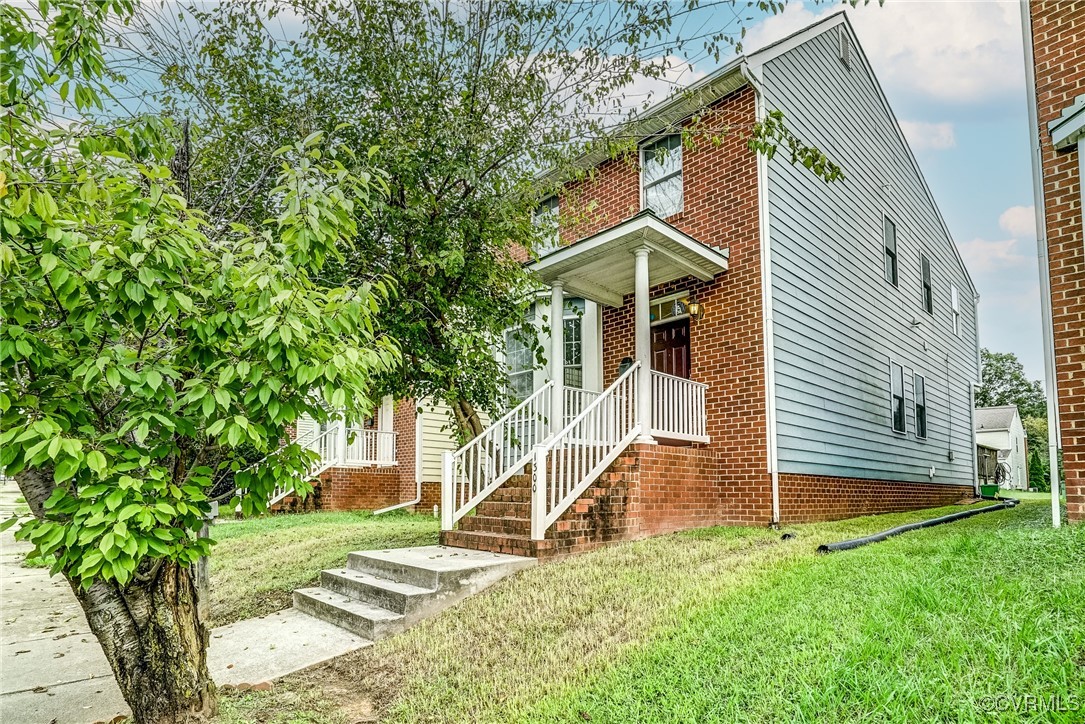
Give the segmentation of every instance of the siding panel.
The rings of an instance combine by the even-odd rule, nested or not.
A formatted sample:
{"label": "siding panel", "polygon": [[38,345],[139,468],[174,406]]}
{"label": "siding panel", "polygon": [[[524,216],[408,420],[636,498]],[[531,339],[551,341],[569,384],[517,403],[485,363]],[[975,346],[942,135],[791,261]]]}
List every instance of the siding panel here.
{"label": "siding panel", "polygon": [[[779,472],[888,480],[972,484],[971,383],[977,381],[976,323],[969,282],[891,115],[884,105],[864,57],[856,50],[850,72],[838,59],[835,27],[763,65],[765,104],[784,110],[788,128],[842,165],[847,179],[828,186],[780,155],[768,162],[768,179],[777,443]],[[908,434],[891,430],[889,360],[904,366]],[[882,220],[885,213],[896,223],[899,288],[891,286],[883,277]],[[915,438],[913,373],[926,377],[928,438]],[[931,260],[935,306],[933,317],[922,308],[921,253]],[[951,333],[950,284],[961,290],[961,336]]]}

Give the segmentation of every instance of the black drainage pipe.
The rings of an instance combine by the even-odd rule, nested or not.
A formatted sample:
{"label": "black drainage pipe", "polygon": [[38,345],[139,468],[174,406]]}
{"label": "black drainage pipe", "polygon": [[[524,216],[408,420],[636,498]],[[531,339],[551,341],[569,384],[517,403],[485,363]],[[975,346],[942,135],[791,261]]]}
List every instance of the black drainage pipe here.
{"label": "black drainage pipe", "polygon": [[857,548],[872,543],[880,542],[897,535],[917,529],[926,528],[957,521],[983,513],[992,512],[1015,507],[1020,502],[1016,499],[1004,498],[984,497],[988,500],[998,500],[999,504],[964,511],[900,526],[868,536],[818,546],[817,552],[821,554]]}

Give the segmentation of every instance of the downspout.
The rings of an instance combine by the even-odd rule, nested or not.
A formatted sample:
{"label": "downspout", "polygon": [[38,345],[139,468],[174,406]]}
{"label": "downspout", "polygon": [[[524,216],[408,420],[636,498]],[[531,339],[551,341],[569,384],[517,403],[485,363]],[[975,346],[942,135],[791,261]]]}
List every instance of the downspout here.
{"label": "downspout", "polygon": [[1046,206],[1042,178],[1042,155],[1038,114],[1031,17],[1027,0],[1019,0],[1025,62],[1026,88],[1032,162],[1033,186],[1041,304],[1041,321],[1044,353],[1048,427],[1048,449],[1050,474],[1052,526],[1059,529],[1061,523],[1058,460],[1058,452],[1060,433],[1059,424],[1054,341],[1051,302],[1050,273],[1046,232]]}
{"label": "downspout", "polygon": [[974,293],[974,326],[976,373],[975,380],[970,385],[970,417],[972,464],[974,494],[978,497],[980,494],[978,474],[978,452],[976,444],[975,419],[975,392],[978,384],[982,383],[982,357],[979,339],[979,307],[980,297],[979,293]]}
{"label": "downspout", "polygon": [[421,502],[422,494],[422,467],[421,463],[422,453],[422,416],[418,413],[418,409],[416,405],[415,433],[414,438],[415,462],[415,473],[416,493],[414,499],[388,507],[373,511],[373,515],[378,515],[395,510],[416,505]]}
{"label": "downspout", "polygon": [[[771,527],[777,527],[781,521],[776,416],[771,279],[771,259],[769,221],[768,159],[762,154],[757,154],[758,214],[762,296],[762,321],[766,402],[766,426],[767,466],[771,481]],[[761,122],[766,114],[759,69],[751,69],[748,63],[742,62],[739,68],[742,75],[749,83],[755,94],[755,120]]]}

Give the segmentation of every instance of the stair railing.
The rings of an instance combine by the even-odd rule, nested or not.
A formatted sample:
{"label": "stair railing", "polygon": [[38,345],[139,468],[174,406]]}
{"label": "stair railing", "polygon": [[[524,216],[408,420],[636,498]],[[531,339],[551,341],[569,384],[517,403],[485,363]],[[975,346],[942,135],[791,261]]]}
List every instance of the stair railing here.
{"label": "stair railing", "polygon": [[636,399],[640,362],[633,365],[592,402],[563,429],[552,436],[547,442],[537,445],[533,452],[532,471],[531,536],[532,540],[543,540],[546,531],[617,458],[641,432]]}
{"label": "stair railing", "polygon": [[552,382],[548,382],[530,396],[492,424],[478,436],[454,452],[447,452],[443,455],[441,518],[443,530],[451,530],[455,523],[496,490],[503,483],[523,468],[531,458],[533,446],[549,438],[552,429],[551,398]]}

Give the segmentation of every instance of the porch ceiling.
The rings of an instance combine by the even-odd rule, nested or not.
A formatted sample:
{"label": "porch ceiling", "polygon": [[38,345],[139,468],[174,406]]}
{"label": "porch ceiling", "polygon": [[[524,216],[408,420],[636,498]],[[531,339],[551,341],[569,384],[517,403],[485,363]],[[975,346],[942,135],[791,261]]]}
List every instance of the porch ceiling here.
{"label": "porch ceiling", "polygon": [[653,286],[689,276],[708,282],[728,268],[728,250],[709,247],[661,220],[649,211],[644,211],[613,227],[542,257],[530,267],[541,281],[548,284],[559,280],[563,282],[566,292],[614,307],[621,306],[624,296],[634,292],[635,270],[633,251],[641,247],[649,248],[649,283]]}

